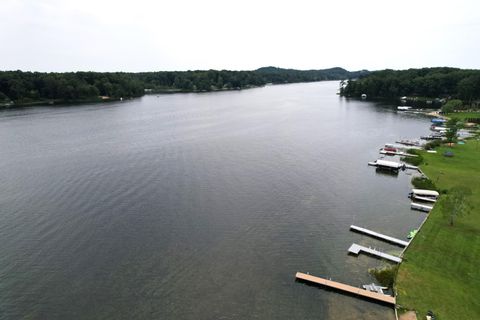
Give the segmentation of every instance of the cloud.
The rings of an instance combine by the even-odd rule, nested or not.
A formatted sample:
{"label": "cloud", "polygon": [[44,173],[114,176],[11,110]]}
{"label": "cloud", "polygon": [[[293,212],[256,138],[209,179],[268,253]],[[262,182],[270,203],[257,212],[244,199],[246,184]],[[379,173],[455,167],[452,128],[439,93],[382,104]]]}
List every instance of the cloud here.
{"label": "cloud", "polygon": [[4,0],[0,9],[0,37],[6,50],[0,52],[1,68],[46,71],[68,71],[83,70],[116,71],[183,70],[192,69],[252,69],[267,65],[306,69],[342,66],[351,70],[364,69],[402,68],[444,65],[478,69],[480,62],[474,53],[480,49],[478,38],[480,8],[475,1],[416,1],[408,0],[400,2],[370,0],[362,1],[250,1],[170,1],[30,0]]}

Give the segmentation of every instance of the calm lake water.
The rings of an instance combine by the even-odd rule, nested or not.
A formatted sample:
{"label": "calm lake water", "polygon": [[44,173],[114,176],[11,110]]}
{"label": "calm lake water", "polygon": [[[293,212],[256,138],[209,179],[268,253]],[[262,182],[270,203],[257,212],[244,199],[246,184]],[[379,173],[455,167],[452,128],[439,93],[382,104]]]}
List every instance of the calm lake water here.
{"label": "calm lake water", "polygon": [[425,214],[410,210],[407,196],[411,176],[403,172],[396,176],[381,174],[366,163],[378,158],[378,150],[384,143],[427,133],[429,118],[396,113],[395,106],[383,106],[370,102],[347,100],[336,95],[338,81],[273,86],[241,91],[196,94],[154,95],[118,103],[60,107],[47,107],[1,110],[0,119],[0,319],[394,319],[393,309],[294,281],[295,272],[300,271],[348,283],[356,286],[373,281],[366,270],[384,263],[369,256],[348,256],[347,249],[354,242],[396,253],[400,248],[348,231],[352,223],[404,239],[409,230],[419,225]]}

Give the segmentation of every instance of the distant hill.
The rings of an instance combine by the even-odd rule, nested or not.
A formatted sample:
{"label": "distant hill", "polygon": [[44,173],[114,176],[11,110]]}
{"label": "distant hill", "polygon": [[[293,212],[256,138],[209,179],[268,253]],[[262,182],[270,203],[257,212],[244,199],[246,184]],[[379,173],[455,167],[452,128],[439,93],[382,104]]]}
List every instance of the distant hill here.
{"label": "distant hill", "polygon": [[272,80],[268,82],[276,83],[289,82],[307,82],[311,81],[334,80],[354,79],[369,74],[370,72],[366,70],[357,71],[351,72],[339,67],[329,68],[330,69],[308,70],[285,69],[271,66],[260,68],[254,71],[262,74],[266,78]]}

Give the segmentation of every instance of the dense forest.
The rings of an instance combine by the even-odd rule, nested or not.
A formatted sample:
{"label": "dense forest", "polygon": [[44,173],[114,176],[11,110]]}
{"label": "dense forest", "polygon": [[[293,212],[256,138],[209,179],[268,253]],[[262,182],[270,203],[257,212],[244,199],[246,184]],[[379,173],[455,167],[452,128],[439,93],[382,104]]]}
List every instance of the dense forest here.
{"label": "dense forest", "polygon": [[29,104],[104,100],[142,96],[146,92],[198,92],[222,90],[240,89],[260,86],[270,83],[274,84],[317,81],[324,80],[336,80],[359,77],[368,73],[368,71],[350,72],[341,68],[335,68],[320,70],[308,70],[304,71],[271,67],[266,67],[251,71],[239,71],[215,70],[199,71],[122,73],[124,72],[108,73],[93,72],[51,73],[13,71],[0,71],[0,105],[24,105]]}
{"label": "dense forest", "polygon": [[355,81],[348,81],[347,85],[340,90],[342,95],[354,97],[360,97],[363,93],[372,98],[384,98],[388,99],[397,98],[405,96],[414,97],[437,98],[454,98],[461,99],[465,103],[471,104],[480,98],[480,70],[466,70],[454,68],[434,68],[412,69],[398,71],[392,70],[388,70],[376,71],[360,77]]}

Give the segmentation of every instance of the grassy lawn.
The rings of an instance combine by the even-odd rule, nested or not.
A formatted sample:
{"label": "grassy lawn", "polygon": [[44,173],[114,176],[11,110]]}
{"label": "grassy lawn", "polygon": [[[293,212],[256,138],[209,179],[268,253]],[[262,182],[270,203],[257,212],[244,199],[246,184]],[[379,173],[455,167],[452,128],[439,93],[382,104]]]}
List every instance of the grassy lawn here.
{"label": "grassy lawn", "polygon": [[447,117],[456,118],[460,120],[467,119],[480,119],[480,112],[453,112],[455,113],[450,113],[446,115]]}
{"label": "grassy lawn", "polygon": [[[429,178],[433,180],[440,189],[448,189],[457,185],[463,185],[471,188],[473,194],[470,200],[474,208],[469,215],[457,219],[453,227],[449,225],[449,219],[442,214],[440,205],[436,205],[432,211],[427,221],[406,252],[404,261],[400,266],[396,280],[397,304],[405,308],[418,311],[419,319],[425,319],[427,310],[433,310],[438,319],[480,319],[480,140],[470,140],[464,145],[457,145],[451,148],[442,147],[437,149],[438,153],[434,154],[423,152],[425,160],[421,168]],[[448,159],[442,155],[446,149],[454,151],[454,157]]]}

